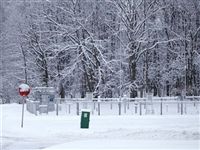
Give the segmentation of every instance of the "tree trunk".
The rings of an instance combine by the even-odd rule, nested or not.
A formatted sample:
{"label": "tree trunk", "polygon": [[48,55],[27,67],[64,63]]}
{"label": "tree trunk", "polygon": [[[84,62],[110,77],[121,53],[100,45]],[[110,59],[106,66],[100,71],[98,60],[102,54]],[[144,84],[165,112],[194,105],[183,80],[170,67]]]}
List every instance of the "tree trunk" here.
{"label": "tree trunk", "polygon": [[[136,78],[136,65],[135,58],[135,54],[134,54],[130,57],[129,62],[130,75],[130,79],[132,83],[135,82]],[[135,87],[133,85],[133,88],[131,88],[130,93],[130,97],[133,98],[137,97],[137,91]]]}

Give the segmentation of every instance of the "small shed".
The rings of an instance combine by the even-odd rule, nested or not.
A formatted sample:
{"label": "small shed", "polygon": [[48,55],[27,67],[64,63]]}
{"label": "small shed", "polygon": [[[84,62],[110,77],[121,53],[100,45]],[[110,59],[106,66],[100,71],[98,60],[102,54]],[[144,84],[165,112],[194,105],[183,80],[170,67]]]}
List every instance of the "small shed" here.
{"label": "small shed", "polygon": [[29,112],[36,113],[38,113],[34,111],[39,111],[41,113],[47,113],[51,111],[54,111],[55,109],[55,88],[53,87],[36,87],[34,88],[33,88],[30,96],[28,101],[27,102],[27,109]]}

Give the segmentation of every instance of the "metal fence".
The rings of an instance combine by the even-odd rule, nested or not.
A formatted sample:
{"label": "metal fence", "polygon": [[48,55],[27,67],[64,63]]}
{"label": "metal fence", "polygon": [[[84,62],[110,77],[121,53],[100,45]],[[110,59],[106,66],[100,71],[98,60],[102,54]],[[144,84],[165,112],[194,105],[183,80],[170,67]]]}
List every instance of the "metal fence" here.
{"label": "metal fence", "polygon": [[63,99],[59,98],[56,98],[56,115],[79,115],[82,108],[83,109],[90,109],[92,114],[95,115],[146,115],[151,114],[159,115],[178,114],[182,115],[187,114],[199,114],[200,110],[200,96],[188,96],[183,99],[179,97],[152,97],[152,99],[144,98],[125,98],[127,97],[120,98],[94,98],[90,99],[82,98],[67,98]]}

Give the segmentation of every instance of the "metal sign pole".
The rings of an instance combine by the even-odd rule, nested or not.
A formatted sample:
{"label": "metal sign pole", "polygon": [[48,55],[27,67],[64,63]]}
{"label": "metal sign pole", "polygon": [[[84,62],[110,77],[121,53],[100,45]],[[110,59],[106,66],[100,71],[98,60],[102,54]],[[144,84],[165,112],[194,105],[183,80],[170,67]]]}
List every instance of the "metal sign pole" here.
{"label": "metal sign pole", "polygon": [[23,128],[23,124],[24,116],[24,105],[25,97],[23,95],[23,100],[22,104],[23,102],[22,109],[22,117],[21,124],[21,128]]}
{"label": "metal sign pole", "polygon": [[19,94],[23,97],[22,106],[22,115],[21,124],[21,128],[23,128],[24,113],[24,107],[25,99],[30,92],[30,88],[29,85],[25,84],[21,84],[19,87]]}

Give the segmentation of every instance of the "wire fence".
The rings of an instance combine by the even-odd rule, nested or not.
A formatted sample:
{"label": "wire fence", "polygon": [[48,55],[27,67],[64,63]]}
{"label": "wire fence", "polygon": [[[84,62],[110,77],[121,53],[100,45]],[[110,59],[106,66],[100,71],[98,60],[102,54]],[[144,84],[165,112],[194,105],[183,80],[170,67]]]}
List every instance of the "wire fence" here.
{"label": "wire fence", "polygon": [[182,115],[189,114],[193,115],[194,114],[199,114],[200,110],[200,96],[189,96],[182,99],[179,97],[152,97],[152,99],[144,98],[93,98],[89,100],[90,99],[82,98],[67,98],[63,99],[59,98],[56,98],[56,115],[80,115],[81,108],[82,109],[90,109],[92,115],[154,115],[152,114],[158,115],[165,115],[178,114]]}

